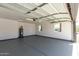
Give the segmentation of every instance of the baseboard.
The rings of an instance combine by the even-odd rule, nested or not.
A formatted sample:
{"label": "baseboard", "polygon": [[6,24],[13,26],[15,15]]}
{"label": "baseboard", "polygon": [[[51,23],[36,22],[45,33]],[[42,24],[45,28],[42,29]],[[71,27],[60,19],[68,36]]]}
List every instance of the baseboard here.
{"label": "baseboard", "polygon": [[[63,39],[51,37],[39,35],[28,35],[23,37],[34,36],[39,36],[49,38],[58,40],[71,42],[75,42],[75,41]],[[0,41],[5,41],[18,39],[18,36],[17,38],[13,38],[1,40]],[[19,37],[19,39],[20,39],[20,38]]]}
{"label": "baseboard", "polygon": [[70,40],[69,40],[58,38],[51,37],[39,35],[34,35],[37,36],[45,37],[49,38],[59,40],[71,42],[75,42],[76,41]]}
{"label": "baseboard", "polygon": [[[6,41],[11,40],[20,39],[22,39],[17,37],[15,38],[6,39],[0,40],[1,41]],[[24,37],[33,36],[35,35],[26,35],[28,36],[24,36]]]}
{"label": "baseboard", "polygon": [[28,35],[26,36],[23,37],[33,36],[37,36],[35,35]]}
{"label": "baseboard", "polygon": [[19,38],[9,38],[11,39],[6,39],[0,40],[1,41],[5,41],[17,39]]}

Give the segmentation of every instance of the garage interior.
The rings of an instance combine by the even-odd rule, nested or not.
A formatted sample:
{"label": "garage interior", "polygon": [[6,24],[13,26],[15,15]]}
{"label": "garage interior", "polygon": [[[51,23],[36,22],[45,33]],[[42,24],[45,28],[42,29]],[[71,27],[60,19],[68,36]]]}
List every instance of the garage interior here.
{"label": "garage interior", "polygon": [[[0,56],[72,56],[73,54],[73,43],[76,42],[75,22],[77,14],[78,8],[78,4],[72,3],[0,3]],[[19,32],[20,27],[24,27],[22,29],[23,38],[19,38]]]}

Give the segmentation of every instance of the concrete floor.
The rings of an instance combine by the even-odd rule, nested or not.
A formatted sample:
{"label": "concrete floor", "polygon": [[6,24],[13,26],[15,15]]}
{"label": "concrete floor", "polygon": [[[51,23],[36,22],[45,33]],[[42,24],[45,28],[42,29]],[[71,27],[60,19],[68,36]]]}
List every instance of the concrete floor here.
{"label": "concrete floor", "polygon": [[61,40],[58,40],[50,38],[39,36],[28,36],[22,39],[16,39],[12,40],[0,41],[0,55],[5,56],[72,56],[72,51],[73,45],[72,47],[72,42],[65,41]]}

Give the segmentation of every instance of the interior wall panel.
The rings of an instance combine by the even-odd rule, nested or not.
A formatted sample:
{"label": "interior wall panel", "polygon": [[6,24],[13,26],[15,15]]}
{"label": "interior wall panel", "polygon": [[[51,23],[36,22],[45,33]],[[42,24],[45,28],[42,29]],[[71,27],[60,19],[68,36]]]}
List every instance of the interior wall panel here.
{"label": "interior wall panel", "polygon": [[22,25],[24,29],[24,30],[23,33],[24,31],[24,36],[33,35],[35,35],[35,24],[27,23],[19,22],[12,20],[1,18],[0,19],[0,40],[10,39],[14,38],[18,38],[19,32],[19,27]]}
{"label": "interior wall panel", "polygon": [[50,22],[44,21],[42,22],[41,23],[42,27],[42,31],[40,33],[38,30],[38,25],[40,24],[35,25],[37,26],[36,34],[39,35],[50,37],[54,38],[58,38],[68,40],[72,40],[72,26],[71,22],[62,22],[61,25],[61,32],[55,32],[53,28],[55,27],[53,27],[53,23],[51,24]]}
{"label": "interior wall panel", "polygon": [[13,38],[17,38],[18,34],[18,26],[17,21],[10,20],[6,19],[0,18],[0,40],[8,39]]}

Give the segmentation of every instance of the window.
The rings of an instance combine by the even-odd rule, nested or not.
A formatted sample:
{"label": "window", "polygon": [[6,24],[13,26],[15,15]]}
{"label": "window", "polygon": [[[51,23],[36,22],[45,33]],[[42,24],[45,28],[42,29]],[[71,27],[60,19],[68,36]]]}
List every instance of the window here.
{"label": "window", "polygon": [[42,26],[40,25],[39,24],[38,29],[39,32],[42,31]]}
{"label": "window", "polygon": [[54,31],[59,32],[61,32],[61,23],[54,23]]}

